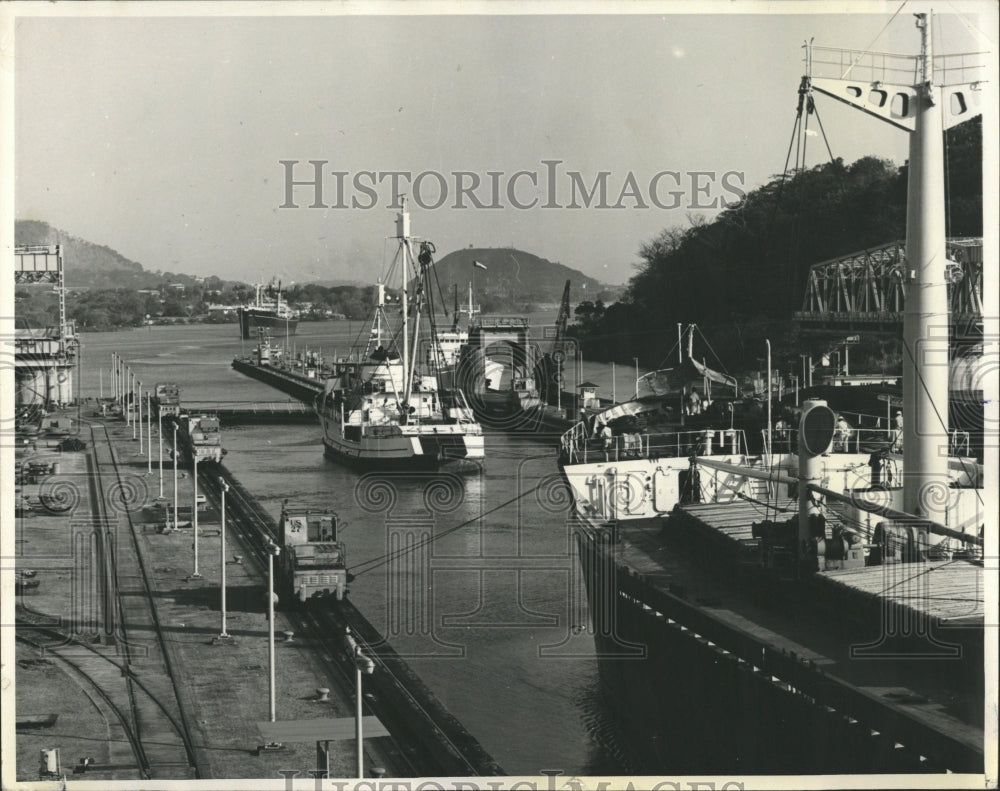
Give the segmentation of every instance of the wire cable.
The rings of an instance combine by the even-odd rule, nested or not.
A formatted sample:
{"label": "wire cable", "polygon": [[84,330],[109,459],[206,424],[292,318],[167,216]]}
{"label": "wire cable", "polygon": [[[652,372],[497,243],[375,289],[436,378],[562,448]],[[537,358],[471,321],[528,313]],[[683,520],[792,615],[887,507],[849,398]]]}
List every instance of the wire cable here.
{"label": "wire cable", "polygon": [[[484,517],[510,505],[538,490],[543,485],[540,483],[532,488],[496,506],[477,516],[446,529],[406,548],[375,557],[357,564],[352,569],[352,574],[357,577],[407,554],[418,550],[449,534],[453,533],[478,521]],[[354,569],[365,566],[369,566],[360,571]]]}
{"label": "wire cable", "polygon": [[860,62],[861,58],[865,56],[878,39],[885,31],[906,5],[906,0],[904,0],[896,11],[875,37],[863,50],[859,52],[858,56],[842,75],[840,79],[846,79],[855,66]]}

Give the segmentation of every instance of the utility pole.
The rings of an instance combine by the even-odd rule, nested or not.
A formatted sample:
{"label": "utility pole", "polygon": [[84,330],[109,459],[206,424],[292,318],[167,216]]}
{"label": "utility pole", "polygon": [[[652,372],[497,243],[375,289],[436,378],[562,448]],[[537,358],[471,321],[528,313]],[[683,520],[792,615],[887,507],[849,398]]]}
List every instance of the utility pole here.
{"label": "utility pole", "polygon": [[194,569],[190,578],[199,579],[203,576],[199,573],[199,553],[198,506],[198,458],[196,449],[192,448],[193,464],[193,511],[192,509],[193,529]]}
{"label": "utility pole", "polygon": [[371,675],[374,671],[374,661],[363,654],[361,648],[348,629],[345,635],[345,643],[355,665],[356,699],[355,723],[356,727],[357,775],[359,779],[364,778],[363,735],[363,698],[362,675],[366,674]]}
{"label": "utility pole", "polygon": [[150,392],[147,390],[146,397],[146,422],[147,444],[147,475],[152,475],[151,460],[151,450],[152,446],[151,437],[151,403]]}
{"label": "utility pole", "polygon": [[272,723],[276,720],[276,683],[275,679],[274,604],[274,577],[273,566],[274,558],[280,554],[280,547],[270,541],[267,548],[268,570],[268,595],[267,599],[268,625],[269,684],[269,718]]}
{"label": "utility pole", "polygon": [[159,499],[163,499],[163,465],[162,434],[162,413],[160,408],[158,405],[158,455],[159,477]]}
{"label": "utility pole", "polygon": [[216,641],[227,641],[232,639],[227,630],[227,595],[226,560],[226,495],[230,487],[221,475],[218,480],[221,490],[221,519],[220,542],[220,590],[221,612],[221,626],[220,633],[217,637]]}
{"label": "utility pole", "polygon": [[142,427],[143,423],[142,402],[142,385],[141,381],[137,381],[138,403],[138,413],[137,411],[138,421],[139,455],[141,456],[143,452],[143,434]]}
{"label": "utility pole", "polygon": [[179,455],[177,443],[177,422],[173,423],[173,451],[172,455],[173,459],[173,503],[174,525],[175,530],[179,526],[178,507],[178,461]]}

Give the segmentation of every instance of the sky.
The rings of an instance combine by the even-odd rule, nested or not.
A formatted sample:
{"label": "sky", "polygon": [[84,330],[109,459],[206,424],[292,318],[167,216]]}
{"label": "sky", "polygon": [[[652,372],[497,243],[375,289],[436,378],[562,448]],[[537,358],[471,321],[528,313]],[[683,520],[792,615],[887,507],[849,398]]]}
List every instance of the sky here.
{"label": "sky", "polygon": [[[146,268],[248,281],[342,279],[371,282],[384,270],[395,214],[390,171],[427,175],[398,189],[409,194],[413,234],[434,241],[440,255],[459,248],[512,246],[576,268],[607,283],[624,283],[633,272],[640,246],[666,228],[687,225],[691,213],[713,217],[721,200],[732,200],[783,172],[795,117],[804,43],[913,54],[920,43],[911,15],[928,4],[839,3],[855,13],[819,13],[826,4],[633,5],[645,13],[525,14],[536,5],[435,5],[416,8],[446,13],[367,15],[358,3],[335,6],[348,14],[322,14],[331,6],[295,4],[277,9],[292,16],[254,16],[261,7],[247,6],[184,6],[185,16],[144,16],[164,9],[141,5],[89,11],[78,4],[31,4],[15,22],[15,217],[46,221],[66,232],[115,249]],[[869,154],[905,162],[906,134],[827,98],[816,100],[832,153],[848,162]],[[996,4],[937,3],[936,52],[996,50]],[[287,179],[312,180],[312,159],[322,162],[322,208],[311,185],[292,187],[292,207],[286,204]],[[587,190],[605,172],[606,200],[573,198],[573,173]],[[821,136],[809,137],[808,166],[828,160]],[[456,188],[481,183],[463,197]],[[616,11],[617,6],[575,6]]]}

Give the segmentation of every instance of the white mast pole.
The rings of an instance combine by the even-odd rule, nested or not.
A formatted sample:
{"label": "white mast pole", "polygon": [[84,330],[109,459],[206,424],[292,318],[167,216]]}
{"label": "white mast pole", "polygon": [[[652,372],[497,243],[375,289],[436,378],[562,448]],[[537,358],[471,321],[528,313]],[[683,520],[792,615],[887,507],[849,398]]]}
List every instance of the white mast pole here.
{"label": "white mast pole", "polygon": [[408,299],[407,277],[409,268],[409,216],[406,206],[406,196],[400,196],[401,210],[397,216],[397,237],[400,241],[402,294],[401,298],[403,319],[402,336],[403,345],[401,359],[403,368],[402,372],[403,392],[401,406],[406,407],[409,401],[410,389],[408,385],[410,379],[409,372]]}
{"label": "white mast pole", "polygon": [[[899,127],[910,133],[909,150],[903,354],[904,466],[903,511],[945,523],[948,500],[948,424],[949,324],[946,282],[946,257],[943,132],[946,128],[978,115],[977,82],[935,87],[934,78],[931,14],[915,14],[921,34],[921,50],[917,62],[917,85],[908,86],[901,116],[895,109],[896,103],[877,103],[865,98],[867,89],[864,80],[812,78],[811,87]],[[968,67],[972,71],[981,68],[978,64]],[[957,96],[961,102],[950,101]]]}
{"label": "white mast pole", "polygon": [[944,522],[948,497],[941,498],[934,495],[938,487],[948,487],[948,307],[945,276],[946,256],[942,105],[933,81],[932,21],[929,14],[917,14],[917,26],[921,31],[921,83],[917,85],[915,128],[910,137],[909,158],[906,252],[908,270],[903,330],[904,356],[903,376],[904,416],[904,511]]}

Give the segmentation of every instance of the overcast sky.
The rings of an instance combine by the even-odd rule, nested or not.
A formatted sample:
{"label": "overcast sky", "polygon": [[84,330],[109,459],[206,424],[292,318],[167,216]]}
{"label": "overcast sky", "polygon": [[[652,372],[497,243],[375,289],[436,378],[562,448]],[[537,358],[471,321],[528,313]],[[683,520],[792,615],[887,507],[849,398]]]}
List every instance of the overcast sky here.
{"label": "overcast sky", "polygon": [[[493,15],[123,18],[21,18],[16,25],[16,218],[45,220],[71,234],[114,248],[147,268],[252,280],[277,274],[288,280],[343,278],[371,281],[384,263],[384,238],[394,230],[390,181],[374,184],[375,199],[353,183],[372,184],[365,172],[441,173],[447,193],[440,209],[438,176],[401,187],[428,207],[411,204],[413,233],[436,242],[439,255],[464,246],[516,246],[610,282],[627,281],[640,245],[666,227],[684,224],[692,205],[735,197],[734,186],[750,190],[782,171],[793,126],[804,39],[823,45],[915,53],[920,42],[911,14],[928,6],[909,4],[879,36],[900,4],[855,3],[866,14],[679,14],[694,6],[666,2],[658,15]],[[901,131],[819,96],[819,110],[834,155],[849,162],[869,153],[904,162],[907,142]],[[995,49],[996,5],[938,2],[936,52]],[[633,173],[639,197],[625,195],[624,209],[571,208],[571,170],[588,185],[607,170],[607,205],[615,205]],[[314,199],[312,187],[295,188],[296,209],[286,208],[284,160],[296,160],[295,179],[312,178],[311,160],[324,160],[323,203],[346,208],[308,208]],[[456,171],[469,171],[482,182],[474,195],[489,208],[456,208]],[[827,159],[822,137],[810,137],[809,166]],[[661,171],[679,171],[658,181],[660,208],[650,202],[649,181]],[[692,190],[691,170],[718,174],[698,177],[701,193]],[[343,172],[342,195],[332,171]]]}

